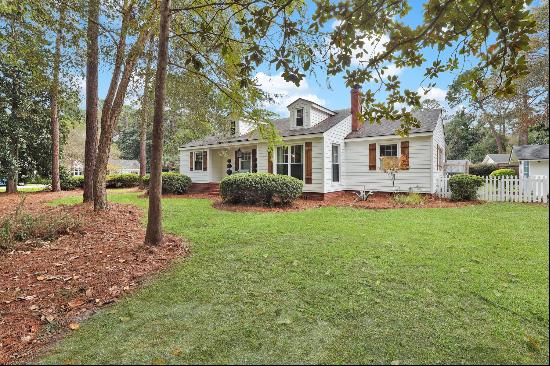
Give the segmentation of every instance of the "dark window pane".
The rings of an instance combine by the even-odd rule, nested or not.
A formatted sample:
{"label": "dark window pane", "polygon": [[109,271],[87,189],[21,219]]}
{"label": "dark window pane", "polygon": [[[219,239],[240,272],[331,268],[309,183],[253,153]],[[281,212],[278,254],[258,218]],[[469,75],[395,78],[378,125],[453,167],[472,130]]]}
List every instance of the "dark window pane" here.
{"label": "dark window pane", "polygon": [[301,145],[293,145],[295,146],[291,146],[291,163],[303,163],[303,158],[302,154],[303,146]]}
{"label": "dark window pane", "polygon": [[339,164],[332,164],[332,181],[335,182],[339,182]]}
{"label": "dark window pane", "polygon": [[397,155],[397,144],[393,144],[389,145],[380,145],[380,155],[381,157],[390,156],[396,157]]}
{"label": "dark window pane", "polygon": [[288,175],[288,164],[277,164],[277,174],[282,175]]}
{"label": "dark window pane", "polygon": [[288,163],[288,148],[286,147],[278,147],[277,150],[277,164],[286,163]]}
{"label": "dark window pane", "polygon": [[303,164],[291,164],[291,176],[298,179],[303,180]]}
{"label": "dark window pane", "polygon": [[296,119],[296,125],[299,126],[303,126],[303,109],[299,109],[297,110]]}

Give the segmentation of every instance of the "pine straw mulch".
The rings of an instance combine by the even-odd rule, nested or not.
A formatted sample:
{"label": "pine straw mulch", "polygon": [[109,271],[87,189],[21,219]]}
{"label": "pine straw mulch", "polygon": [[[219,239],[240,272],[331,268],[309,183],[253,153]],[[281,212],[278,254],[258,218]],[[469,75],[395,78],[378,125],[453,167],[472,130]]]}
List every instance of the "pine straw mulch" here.
{"label": "pine straw mulch", "polygon": [[369,197],[368,201],[358,201],[354,192],[346,192],[334,197],[328,197],[321,201],[317,200],[299,199],[289,206],[282,206],[276,204],[272,207],[249,205],[223,203],[219,197],[214,197],[207,195],[185,195],[190,198],[208,198],[213,199],[213,207],[223,210],[238,212],[273,212],[298,211],[315,208],[331,206],[336,207],[349,207],[367,209],[385,209],[408,208],[449,208],[483,204],[483,201],[476,201],[460,202],[439,198],[430,194],[423,195],[423,202],[420,204],[400,204],[392,200],[392,194],[379,192]]}
{"label": "pine straw mulch", "polygon": [[[170,235],[165,235],[165,242],[157,247],[144,247],[143,242],[145,231],[141,222],[142,210],[129,205],[111,204],[109,211],[95,215],[90,205],[47,207],[40,203],[72,193],[43,193],[27,195],[26,207],[31,211],[49,212],[53,215],[67,213],[79,220],[80,226],[55,240],[30,248],[29,243],[18,245],[11,251],[0,253],[0,364],[20,363],[32,359],[54,341],[68,332],[79,327],[79,323],[101,308],[134,291],[152,274],[169,266],[173,259],[188,255],[189,249],[181,239]],[[14,210],[19,200],[18,195],[1,195],[0,200],[0,216]]]}

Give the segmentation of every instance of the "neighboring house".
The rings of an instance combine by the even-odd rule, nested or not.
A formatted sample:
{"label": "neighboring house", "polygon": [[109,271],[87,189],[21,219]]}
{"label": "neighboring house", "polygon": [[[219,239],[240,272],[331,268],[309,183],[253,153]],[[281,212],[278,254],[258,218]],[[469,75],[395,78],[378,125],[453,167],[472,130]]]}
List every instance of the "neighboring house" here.
{"label": "neighboring house", "polygon": [[469,172],[469,167],[472,163],[468,160],[447,160],[445,164],[445,173],[450,174],[468,174]]}
{"label": "neighboring house", "polygon": [[501,166],[509,166],[510,154],[508,153],[504,154],[487,154],[483,160],[482,163],[487,164],[494,164],[500,167]]}
{"label": "neighboring house", "polygon": [[[229,172],[266,172],[293,176],[304,181],[304,195],[322,198],[326,195],[351,190],[400,191],[434,192],[436,179],[442,175],[445,161],[445,142],[440,110],[423,110],[413,113],[420,123],[420,127],[412,129],[409,137],[400,137],[394,133],[400,125],[399,121],[383,121],[379,124],[361,123],[358,117],[360,112],[359,88],[351,90],[351,109],[334,111],[310,101],[300,98],[288,105],[289,117],[273,121],[285,145],[276,147],[271,155],[267,143],[259,139],[251,124],[238,121],[232,129],[232,136],[209,136],[201,140],[190,142],[180,147],[180,172],[191,177],[194,190],[212,190]],[[383,170],[382,162],[392,159],[399,161],[403,170],[396,172],[394,184],[390,175]]]}
{"label": "neighboring house", "polygon": [[[128,173],[139,174],[140,166],[139,161],[135,160],[115,159],[108,159],[108,174],[117,174]],[[75,160],[71,163],[70,170],[73,175],[84,175],[84,166],[82,162]]]}
{"label": "neighboring house", "polygon": [[519,162],[519,173],[520,177],[538,177],[542,176],[547,177],[549,176],[549,145],[523,145],[519,146],[514,146],[510,158],[510,163]]}

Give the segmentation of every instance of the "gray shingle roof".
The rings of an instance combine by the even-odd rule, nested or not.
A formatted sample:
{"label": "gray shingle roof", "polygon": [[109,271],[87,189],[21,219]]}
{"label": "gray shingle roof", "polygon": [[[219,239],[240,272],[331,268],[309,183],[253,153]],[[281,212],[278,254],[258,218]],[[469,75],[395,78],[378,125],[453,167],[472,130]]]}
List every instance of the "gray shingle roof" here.
{"label": "gray shingle roof", "polygon": [[[297,136],[319,134],[326,132],[351,114],[350,109],[336,110],[335,115],[331,116],[311,127],[307,128],[289,129],[289,120],[288,118],[272,120],[272,122],[282,137]],[[258,140],[258,134],[254,132],[252,133],[235,137],[227,136],[208,136],[202,139],[193,141],[183,145],[180,147],[191,147],[208,146],[228,143],[239,142],[254,141]]]}
{"label": "gray shingle roof", "polygon": [[512,152],[513,155],[519,160],[542,160],[549,159],[549,145],[547,144],[545,145],[528,145],[514,146]]}
{"label": "gray shingle roof", "polygon": [[492,159],[495,163],[507,163],[509,162],[510,154],[487,154],[488,157]]}
{"label": "gray shingle roof", "polygon": [[[351,132],[346,138],[347,139],[381,136],[395,135],[395,131],[399,128],[401,123],[399,120],[393,121],[383,119],[380,124],[371,124],[366,121],[358,131]],[[439,117],[441,114],[441,109],[425,109],[413,112],[413,116],[420,122],[420,127],[411,129],[410,134],[413,134],[427,132],[433,132],[437,124]]]}
{"label": "gray shingle roof", "polygon": [[108,163],[111,165],[122,168],[123,169],[139,169],[140,167],[139,161],[137,160],[116,159],[109,159]]}

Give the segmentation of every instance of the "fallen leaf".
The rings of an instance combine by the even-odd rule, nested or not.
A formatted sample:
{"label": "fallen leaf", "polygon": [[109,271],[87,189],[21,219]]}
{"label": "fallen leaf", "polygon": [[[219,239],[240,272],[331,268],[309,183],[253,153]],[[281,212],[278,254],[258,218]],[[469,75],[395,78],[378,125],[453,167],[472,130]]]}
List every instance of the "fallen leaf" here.
{"label": "fallen leaf", "polygon": [[54,321],[55,317],[54,315],[48,315],[45,317],[48,322],[51,323]]}
{"label": "fallen leaf", "polygon": [[80,299],[75,299],[68,302],[69,307],[74,308],[78,307],[84,304],[84,301]]}
{"label": "fallen leaf", "polygon": [[47,278],[43,275],[40,275],[35,278],[39,281],[43,281]]}
{"label": "fallen leaf", "polygon": [[70,323],[68,327],[72,330],[78,330],[80,327],[81,326],[77,323]]}

